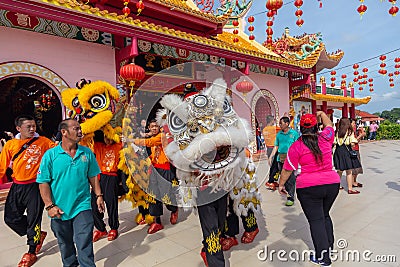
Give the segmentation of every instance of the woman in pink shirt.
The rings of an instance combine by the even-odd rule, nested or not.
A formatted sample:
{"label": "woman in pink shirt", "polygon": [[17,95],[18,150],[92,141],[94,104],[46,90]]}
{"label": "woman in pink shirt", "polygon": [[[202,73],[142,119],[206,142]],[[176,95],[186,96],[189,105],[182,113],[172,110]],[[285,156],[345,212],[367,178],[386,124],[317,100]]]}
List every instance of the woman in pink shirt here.
{"label": "woman in pink shirt", "polygon": [[300,124],[301,137],[295,142],[290,147],[284,164],[279,183],[279,193],[286,195],[284,184],[293,171],[298,171],[296,182],[298,198],[310,226],[310,230],[315,250],[315,255],[311,255],[311,261],[322,266],[330,266],[331,262],[329,249],[333,249],[334,240],[333,227],[329,212],[339,192],[340,178],[338,174],[333,170],[332,161],[332,147],[334,140],[334,131],[332,122],[324,112],[318,110],[317,115],[321,120],[324,128],[322,132],[318,133],[317,118],[314,114],[306,114],[301,117]]}

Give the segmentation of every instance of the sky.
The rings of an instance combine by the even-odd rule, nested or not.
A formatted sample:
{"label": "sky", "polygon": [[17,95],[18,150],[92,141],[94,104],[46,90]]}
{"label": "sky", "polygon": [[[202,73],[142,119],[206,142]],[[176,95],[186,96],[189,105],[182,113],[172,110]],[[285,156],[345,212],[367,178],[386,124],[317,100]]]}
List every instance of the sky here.
{"label": "sky", "polygon": [[[337,72],[336,77],[336,84],[340,84],[341,74],[347,74],[347,82],[353,81],[353,64],[372,58],[376,58],[360,64],[359,72],[365,67],[369,69],[368,78],[374,78],[374,92],[369,92],[369,87],[364,87],[363,91],[358,90],[358,83],[355,87],[355,97],[361,97],[371,96],[372,100],[368,104],[359,106],[357,108],[371,113],[389,110],[396,107],[400,108],[400,75],[394,78],[395,88],[390,88],[388,75],[384,76],[378,73],[380,63],[379,56],[385,54],[388,73],[394,71],[394,57],[400,57],[400,12],[394,18],[387,12],[392,5],[386,0],[365,0],[364,3],[368,8],[361,19],[357,9],[361,2],[354,0],[303,0],[304,3],[302,7],[304,24],[301,28],[296,25],[297,18],[294,14],[297,9],[292,1],[284,0],[284,4],[274,19],[273,32],[273,39],[279,38],[283,34],[285,27],[289,27],[290,35],[297,36],[307,33],[314,33],[321,32],[328,53],[340,50],[344,51],[344,56],[340,63],[334,68]],[[266,38],[266,24],[267,18],[266,13],[259,14],[266,10],[266,0],[254,0],[253,4],[246,17],[252,15],[256,18],[254,24],[255,29],[254,34],[258,42],[263,43]],[[325,76],[328,84],[330,84],[330,70],[325,69],[317,74],[317,82],[321,76]],[[350,65],[351,66],[338,70],[336,69]],[[318,8],[321,1],[323,8]],[[400,7],[399,0],[396,6]],[[389,54],[386,53],[397,50]]]}

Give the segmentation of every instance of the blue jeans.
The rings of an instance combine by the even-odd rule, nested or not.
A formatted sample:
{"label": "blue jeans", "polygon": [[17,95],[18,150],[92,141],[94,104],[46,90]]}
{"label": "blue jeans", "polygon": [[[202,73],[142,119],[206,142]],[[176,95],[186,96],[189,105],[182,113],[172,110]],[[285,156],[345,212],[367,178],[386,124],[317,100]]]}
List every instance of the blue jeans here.
{"label": "blue jeans", "polygon": [[[64,267],[73,267],[77,266],[86,267],[95,267],[94,259],[93,244],[92,240],[93,238],[93,230],[94,224],[92,212],[91,210],[87,210],[81,212],[71,220],[63,221],[59,219],[51,219],[51,228],[57,239]],[[78,257],[76,254],[76,248],[78,251]]]}
{"label": "blue jeans", "polygon": [[371,140],[375,140],[376,138],[376,132],[370,132],[369,137],[368,139]]}

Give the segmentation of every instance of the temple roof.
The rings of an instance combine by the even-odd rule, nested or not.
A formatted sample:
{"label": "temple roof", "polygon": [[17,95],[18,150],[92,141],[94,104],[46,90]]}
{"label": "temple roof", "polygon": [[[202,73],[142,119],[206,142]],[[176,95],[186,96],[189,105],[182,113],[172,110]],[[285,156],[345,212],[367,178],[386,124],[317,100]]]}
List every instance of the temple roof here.
{"label": "temple roof", "polygon": [[214,22],[218,23],[222,23],[227,21],[229,17],[232,12],[232,10],[231,10],[225,14],[219,16],[209,12],[202,12],[192,1],[182,0],[147,0],[148,2],[152,2],[160,4],[171,8],[171,10],[178,11],[192,15],[198,17]]}
{"label": "temple roof", "polygon": [[[289,30],[290,29],[286,28],[284,33],[281,38],[274,41],[272,45],[271,50],[283,58],[288,59],[292,61],[300,61],[307,65],[316,66],[316,72],[318,72],[325,68],[331,69],[337,65],[340,61],[344,55],[343,51],[339,50],[333,53],[328,53],[325,48],[325,45],[322,41],[322,36],[320,33],[312,34],[304,34],[298,37],[294,37],[289,35]],[[268,46],[265,41],[263,45],[267,47]]]}
{"label": "temple roof", "polygon": [[[119,14],[87,5],[83,5],[69,0],[41,0],[41,2],[47,5],[53,5],[59,7],[86,14],[91,16],[113,21],[118,24],[149,32],[163,35],[167,37],[172,37],[208,46],[210,49],[220,49],[271,61],[291,66],[299,67],[305,69],[309,69],[313,67],[314,63],[309,61],[293,60],[289,58],[284,58],[279,56],[268,49],[263,47],[255,42],[248,41],[248,36],[243,33],[239,34],[238,38],[241,40],[237,43],[233,42],[234,34],[225,32],[215,37],[209,38],[193,34],[159,25],[142,20],[140,16],[136,19],[129,16],[127,17],[122,14],[122,12]],[[183,3],[179,0],[149,0],[157,3],[162,2],[167,5],[181,6],[183,9],[187,3]],[[186,9],[191,12],[195,12],[195,9]],[[199,11],[197,11],[203,15],[208,16]]]}
{"label": "temple roof", "polygon": [[340,96],[331,95],[317,94],[313,94],[312,92],[311,97],[311,99],[316,100],[332,102],[336,102],[353,104],[357,105],[366,104],[371,100],[371,97],[369,96],[362,98],[355,98]]}

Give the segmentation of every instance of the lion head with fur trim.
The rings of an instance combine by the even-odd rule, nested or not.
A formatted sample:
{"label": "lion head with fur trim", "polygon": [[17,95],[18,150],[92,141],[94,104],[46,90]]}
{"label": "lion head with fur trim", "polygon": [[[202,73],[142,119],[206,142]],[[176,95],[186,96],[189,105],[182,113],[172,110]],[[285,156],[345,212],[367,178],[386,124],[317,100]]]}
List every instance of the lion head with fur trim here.
{"label": "lion head with fur trim", "polygon": [[212,85],[197,94],[193,94],[184,99],[177,95],[172,94],[164,96],[160,103],[166,109],[158,113],[158,119],[161,124],[167,124],[174,140],[164,149],[168,157],[177,168],[177,175],[179,179],[187,179],[195,173],[196,177],[192,181],[196,185],[208,184],[217,189],[228,189],[232,187],[232,183],[235,177],[239,177],[246,163],[244,150],[249,144],[253,136],[247,121],[239,117],[232,107],[230,97],[226,94],[227,85],[223,79],[216,79]]}

